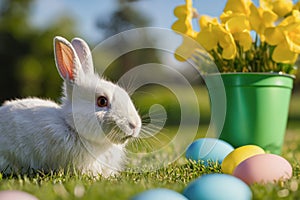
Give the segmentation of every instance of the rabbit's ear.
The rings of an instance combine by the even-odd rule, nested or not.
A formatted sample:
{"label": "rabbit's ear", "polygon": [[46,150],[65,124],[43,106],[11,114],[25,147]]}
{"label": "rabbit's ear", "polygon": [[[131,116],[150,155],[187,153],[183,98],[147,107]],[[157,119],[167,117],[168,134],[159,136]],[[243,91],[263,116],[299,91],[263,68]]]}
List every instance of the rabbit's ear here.
{"label": "rabbit's ear", "polygon": [[65,81],[74,82],[79,72],[80,66],[80,62],[78,57],[74,49],[70,43],[64,38],[57,35],[54,39],[54,50],[56,65],[60,75]]}
{"label": "rabbit's ear", "polygon": [[78,56],[83,70],[86,74],[93,73],[94,73],[94,70],[92,56],[90,49],[88,45],[85,41],[80,38],[74,38],[71,43],[75,50]]}

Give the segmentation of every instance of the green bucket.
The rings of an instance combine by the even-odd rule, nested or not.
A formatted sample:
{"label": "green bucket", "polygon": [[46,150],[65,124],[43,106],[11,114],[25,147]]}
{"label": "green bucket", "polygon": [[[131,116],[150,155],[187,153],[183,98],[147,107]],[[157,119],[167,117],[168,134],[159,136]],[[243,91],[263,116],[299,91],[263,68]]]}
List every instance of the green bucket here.
{"label": "green bucket", "polygon": [[[219,133],[215,133],[222,139],[237,147],[249,144],[254,144],[259,146],[271,153],[280,154],[284,140],[288,116],[289,106],[294,77],[286,75],[271,73],[223,73],[225,74],[206,75],[205,80],[210,97],[211,107],[211,124],[216,127],[219,127]],[[224,117],[220,116],[220,101],[221,103],[220,95],[223,91],[226,102],[224,100],[226,107]],[[216,84],[221,77],[224,84]]]}

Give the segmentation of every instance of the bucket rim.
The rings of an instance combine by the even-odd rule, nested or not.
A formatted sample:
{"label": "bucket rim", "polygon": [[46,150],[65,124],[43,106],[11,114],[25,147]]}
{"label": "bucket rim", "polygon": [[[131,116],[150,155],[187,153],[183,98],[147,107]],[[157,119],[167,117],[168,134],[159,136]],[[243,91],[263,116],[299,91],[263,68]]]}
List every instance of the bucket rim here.
{"label": "bucket rim", "polygon": [[210,73],[202,75],[205,77],[214,76],[220,76],[235,75],[256,76],[254,75],[270,76],[270,75],[273,76],[279,76],[288,77],[294,79],[296,79],[296,76],[292,74],[288,74],[280,72],[222,72],[218,73]]}
{"label": "bucket rim", "polygon": [[[292,89],[293,87],[293,83],[296,77],[288,74],[270,73],[214,73],[216,74],[211,74],[204,77],[204,80],[208,88],[224,87],[280,87]],[[222,81],[224,85],[220,85],[220,81],[217,81],[217,79]]]}

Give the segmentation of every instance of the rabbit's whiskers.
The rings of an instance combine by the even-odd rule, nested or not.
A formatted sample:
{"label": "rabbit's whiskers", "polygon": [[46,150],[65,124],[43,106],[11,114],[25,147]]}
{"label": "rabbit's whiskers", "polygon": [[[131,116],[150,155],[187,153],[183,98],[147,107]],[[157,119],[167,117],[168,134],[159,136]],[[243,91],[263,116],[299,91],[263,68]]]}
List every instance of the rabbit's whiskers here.
{"label": "rabbit's whiskers", "polygon": [[[154,151],[156,150],[158,146],[164,146],[166,143],[163,141],[171,141],[171,139],[167,134],[163,133],[164,129],[160,124],[165,120],[163,119],[157,119],[159,118],[151,119],[148,114],[144,114],[146,115],[142,115],[142,125],[140,133],[138,137],[132,138],[131,143],[132,147],[139,152],[141,148],[145,149],[148,152]],[[162,142],[161,137],[165,138]],[[155,115],[151,114],[152,118]],[[162,116],[158,114],[157,114],[157,116]]]}
{"label": "rabbit's whiskers", "polygon": [[119,144],[120,143],[124,143],[129,139],[133,137],[130,135],[125,135],[123,131],[121,130],[119,126],[112,122],[110,123],[115,125],[110,129],[110,130],[106,135],[107,137],[111,142]]}

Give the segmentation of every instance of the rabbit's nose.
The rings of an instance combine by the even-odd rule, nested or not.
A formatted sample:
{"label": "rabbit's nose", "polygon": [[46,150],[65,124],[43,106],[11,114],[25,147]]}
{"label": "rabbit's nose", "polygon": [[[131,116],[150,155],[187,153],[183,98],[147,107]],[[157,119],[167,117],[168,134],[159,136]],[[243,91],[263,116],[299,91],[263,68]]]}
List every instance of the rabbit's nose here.
{"label": "rabbit's nose", "polygon": [[136,125],[134,123],[130,122],[129,123],[129,127],[132,129],[136,129]]}
{"label": "rabbit's nose", "polygon": [[131,122],[129,122],[129,126],[132,131],[132,135],[133,137],[137,137],[139,134],[141,127],[135,123]]}

